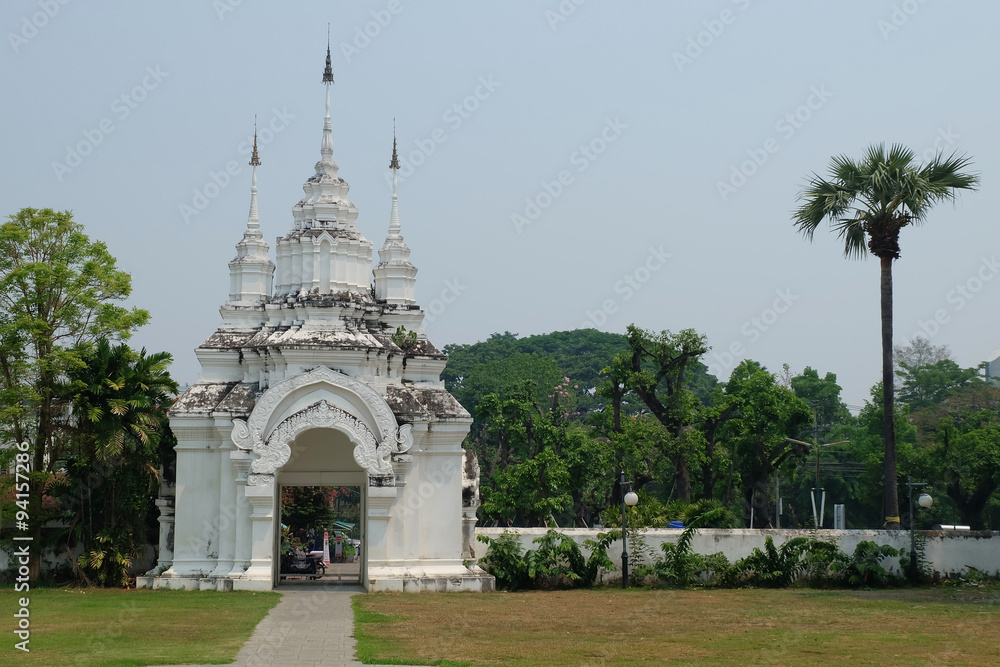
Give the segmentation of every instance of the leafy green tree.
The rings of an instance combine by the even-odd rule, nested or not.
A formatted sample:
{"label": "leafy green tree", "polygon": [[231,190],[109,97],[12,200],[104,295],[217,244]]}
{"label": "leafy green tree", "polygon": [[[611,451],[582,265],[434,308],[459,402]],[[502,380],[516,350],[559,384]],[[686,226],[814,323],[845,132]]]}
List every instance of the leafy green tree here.
{"label": "leafy green tree", "polygon": [[920,457],[916,462],[916,473],[933,484],[937,491],[935,504],[930,513],[940,523],[961,523],[980,528],[997,525],[989,515],[988,509],[1000,501],[997,486],[1000,482],[1000,468],[996,464],[1000,449],[998,437],[1000,421],[1000,387],[978,379],[947,390],[948,382],[943,383],[932,392],[941,396],[940,401],[912,411],[910,420],[917,433],[917,446]]}
{"label": "leafy green tree", "polygon": [[798,198],[804,203],[794,212],[794,223],[798,230],[811,240],[817,227],[827,218],[844,243],[845,257],[861,258],[870,253],[880,259],[881,321],[883,404],[884,421],[882,431],[884,451],[883,509],[887,528],[899,528],[899,511],[897,490],[896,445],[894,438],[893,313],[892,261],[900,258],[899,234],[904,227],[924,222],[929,211],[938,202],[955,200],[957,190],[975,189],[979,181],[978,175],[963,171],[971,163],[967,157],[955,153],[946,158],[939,155],[920,167],[916,162],[913,150],[894,144],[888,151],[880,144],[869,147],[865,157],[857,161],[845,156],[832,158],[829,181],[815,174]]}
{"label": "leafy green tree", "polygon": [[819,378],[819,372],[808,366],[797,376],[791,378],[791,388],[797,396],[813,406],[816,413],[819,438],[825,440],[833,429],[839,426],[850,422],[851,416],[849,411],[841,399],[841,388],[837,383],[837,375],[828,371],[823,378]]}
{"label": "leafy green tree", "polygon": [[788,439],[796,435],[806,423],[811,423],[811,412],[808,405],[790,390],[778,384],[775,377],[755,362],[745,359],[733,372],[725,388],[726,395],[735,407],[736,417],[726,424],[727,434],[734,449],[733,455],[742,478],[745,500],[748,508],[753,507],[753,527],[769,528],[771,511],[767,483],[776,470],[790,472],[805,453],[805,447]]}
{"label": "leafy green tree", "polygon": [[[36,545],[41,543],[41,527],[49,517],[42,507],[43,491],[70,442],[65,433],[70,418],[69,404],[59,386],[66,374],[85,365],[80,345],[103,338],[125,338],[150,319],[146,310],[125,308],[117,304],[131,293],[130,275],[120,270],[104,243],[90,240],[68,212],[26,208],[13,215],[0,228],[0,384],[0,439],[31,443],[33,481],[29,495],[32,519],[30,529]],[[30,576],[38,577],[40,548],[31,551]]]}
{"label": "leafy green tree", "polygon": [[931,364],[912,366],[904,362],[900,364],[901,368],[897,373],[901,381],[898,394],[900,401],[909,404],[911,410],[917,410],[939,404],[962,387],[983,383],[979,368],[962,369],[957,363],[949,359],[944,359]]}
{"label": "leafy green tree", "polygon": [[700,401],[688,384],[692,367],[708,349],[705,337],[689,328],[676,334],[664,330],[658,334],[629,325],[626,336],[631,350],[624,370],[628,373],[625,386],[635,392],[672,438],[666,443],[671,445],[670,457],[674,465],[674,478],[679,498],[689,502],[691,498],[691,479],[688,460],[696,450],[695,443],[702,441],[687,429],[694,421]]}
{"label": "leafy green tree", "polygon": [[[585,415],[604,408],[604,400],[595,394],[595,390],[602,381],[599,371],[607,366],[614,355],[629,348],[623,335],[601,332],[590,328],[571,331],[535,335],[521,338],[510,332],[492,334],[486,341],[472,344],[456,344],[445,346],[444,350],[449,356],[447,365],[441,376],[450,392],[472,413],[482,397],[491,392],[502,392],[502,386],[511,386],[527,379],[535,380],[540,401],[561,377],[568,377],[577,388],[578,410]],[[518,359],[516,368],[506,365],[506,360]]]}
{"label": "leafy green tree", "polygon": [[984,410],[972,413],[943,419],[939,429],[936,447],[930,455],[931,460],[943,474],[944,489],[956,506],[961,522],[977,530],[983,530],[987,528],[983,513],[1000,486],[1000,418],[995,410]]}

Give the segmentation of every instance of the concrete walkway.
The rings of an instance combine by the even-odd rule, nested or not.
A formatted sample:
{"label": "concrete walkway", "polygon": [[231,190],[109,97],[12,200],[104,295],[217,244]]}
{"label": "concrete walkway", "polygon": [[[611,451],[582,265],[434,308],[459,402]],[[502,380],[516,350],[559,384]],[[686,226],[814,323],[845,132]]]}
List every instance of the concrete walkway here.
{"label": "concrete walkway", "polygon": [[277,589],[282,595],[281,600],[257,626],[252,636],[237,655],[234,665],[250,667],[266,666],[301,667],[359,667],[363,664],[354,660],[356,642],[352,636],[354,624],[350,599],[353,595],[365,592],[361,587],[299,586]]}

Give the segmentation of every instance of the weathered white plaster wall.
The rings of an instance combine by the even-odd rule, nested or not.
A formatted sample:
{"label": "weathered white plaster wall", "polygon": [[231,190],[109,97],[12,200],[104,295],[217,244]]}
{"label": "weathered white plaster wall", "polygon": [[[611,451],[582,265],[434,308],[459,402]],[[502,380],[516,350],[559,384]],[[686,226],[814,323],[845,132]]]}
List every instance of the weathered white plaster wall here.
{"label": "weathered white plaster wall", "polygon": [[[796,530],[703,529],[696,532],[692,545],[693,551],[704,555],[722,552],[732,562],[749,555],[755,548],[763,548],[765,536],[770,535],[777,546],[794,537],[814,537],[826,541],[835,542],[841,550],[851,554],[860,541],[870,541],[910,550],[910,531],[852,530],[821,530],[815,532]],[[991,576],[1000,576],[1000,531],[917,531],[925,540],[925,559],[937,575],[943,577],[961,574],[971,567]],[[662,558],[661,543],[676,542],[683,531],[678,529],[648,529],[643,534],[648,553],[655,559]],[[557,531],[573,538],[582,547],[586,539],[596,539],[597,534],[606,530],[567,528]],[[545,528],[519,528],[510,530],[518,532],[524,549],[536,548],[532,540],[546,533]],[[617,539],[608,551],[609,558],[619,566],[621,560],[621,541]],[[496,537],[504,532],[504,528],[476,528],[476,534]],[[486,554],[487,545],[478,541],[475,553],[479,559]],[[886,564],[897,567],[897,559],[889,559]],[[621,574],[617,571],[608,576],[617,577]]]}

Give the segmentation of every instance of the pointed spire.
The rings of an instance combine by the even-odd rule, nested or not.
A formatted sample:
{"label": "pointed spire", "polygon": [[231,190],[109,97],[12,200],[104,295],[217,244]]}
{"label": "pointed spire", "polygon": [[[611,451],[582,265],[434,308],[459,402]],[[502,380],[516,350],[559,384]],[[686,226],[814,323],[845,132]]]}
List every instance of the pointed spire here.
{"label": "pointed spire", "polygon": [[393,171],[393,180],[392,201],[388,237],[391,239],[401,239],[400,233],[401,229],[398,211],[398,182],[397,175],[399,167],[397,151],[397,142],[395,134],[395,122],[394,125],[393,152],[390,167]]}
{"label": "pointed spire", "polygon": [[332,84],[334,81],[333,76],[330,45],[329,24],[328,25],[328,44],[325,68],[323,76],[323,84]]}
{"label": "pointed spire", "polygon": [[[395,118],[394,120],[393,143],[393,149],[392,156],[389,168],[397,171],[400,167],[398,160],[397,149],[397,143],[395,129]],[[395,185],[394,188],[395,191]]]}
{"label": "pointed spire", "polygon": [[254,166],[260,166],[261,164],[258,153],[257,136],[256,119],[256,115],[255,113],[254,126],[254,136],[252,153],[249,165]]}
{"label": "pointed spire", "polygon": [[322,158],[320,164],[324,164],[333,165],[333,151],[332,128],[330,114],[330,88],[333,82],[333,78],[329,40],[329,33],[328,36],[328,46],[326,60],[326,67],[324,72],[323,81],[326,88],[326,111],[324,121],[324,125],[323,136],[321,146],[321,152]]}
{"label": "pointed spire", "polygon": [[247,226],[249,231],[255,231],[259,230],[259,221],[257,203],[257,174],[256,169],[261,163],[259,158],[257,142],[256,116],[255,114],[254,129],[254,140],[251,158],[249,163],[252,167],[252,176],[251,199],[250,209]]}

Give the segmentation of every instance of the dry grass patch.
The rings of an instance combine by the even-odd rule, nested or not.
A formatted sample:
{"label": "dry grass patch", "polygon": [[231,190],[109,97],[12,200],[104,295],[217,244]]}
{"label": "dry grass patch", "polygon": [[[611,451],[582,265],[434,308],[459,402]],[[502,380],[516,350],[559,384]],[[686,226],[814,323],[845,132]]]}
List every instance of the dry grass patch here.
{"label": "dry grass patch", "polygon": [[672,661],[684,664],[752,663],[757,664],[803,664],[816,661],[867,664],[993,664],[996,660],[996,644],[984,638],[1000,636],[1000,589],[965,591],[943,589],[881,592],[794,590],[760,590],[626,591],[607,589],[577,591],[470,594],[371,595],[354,597],[358,622],[356,632],[363,657],[384,662],[533,665],[650,664]]}

